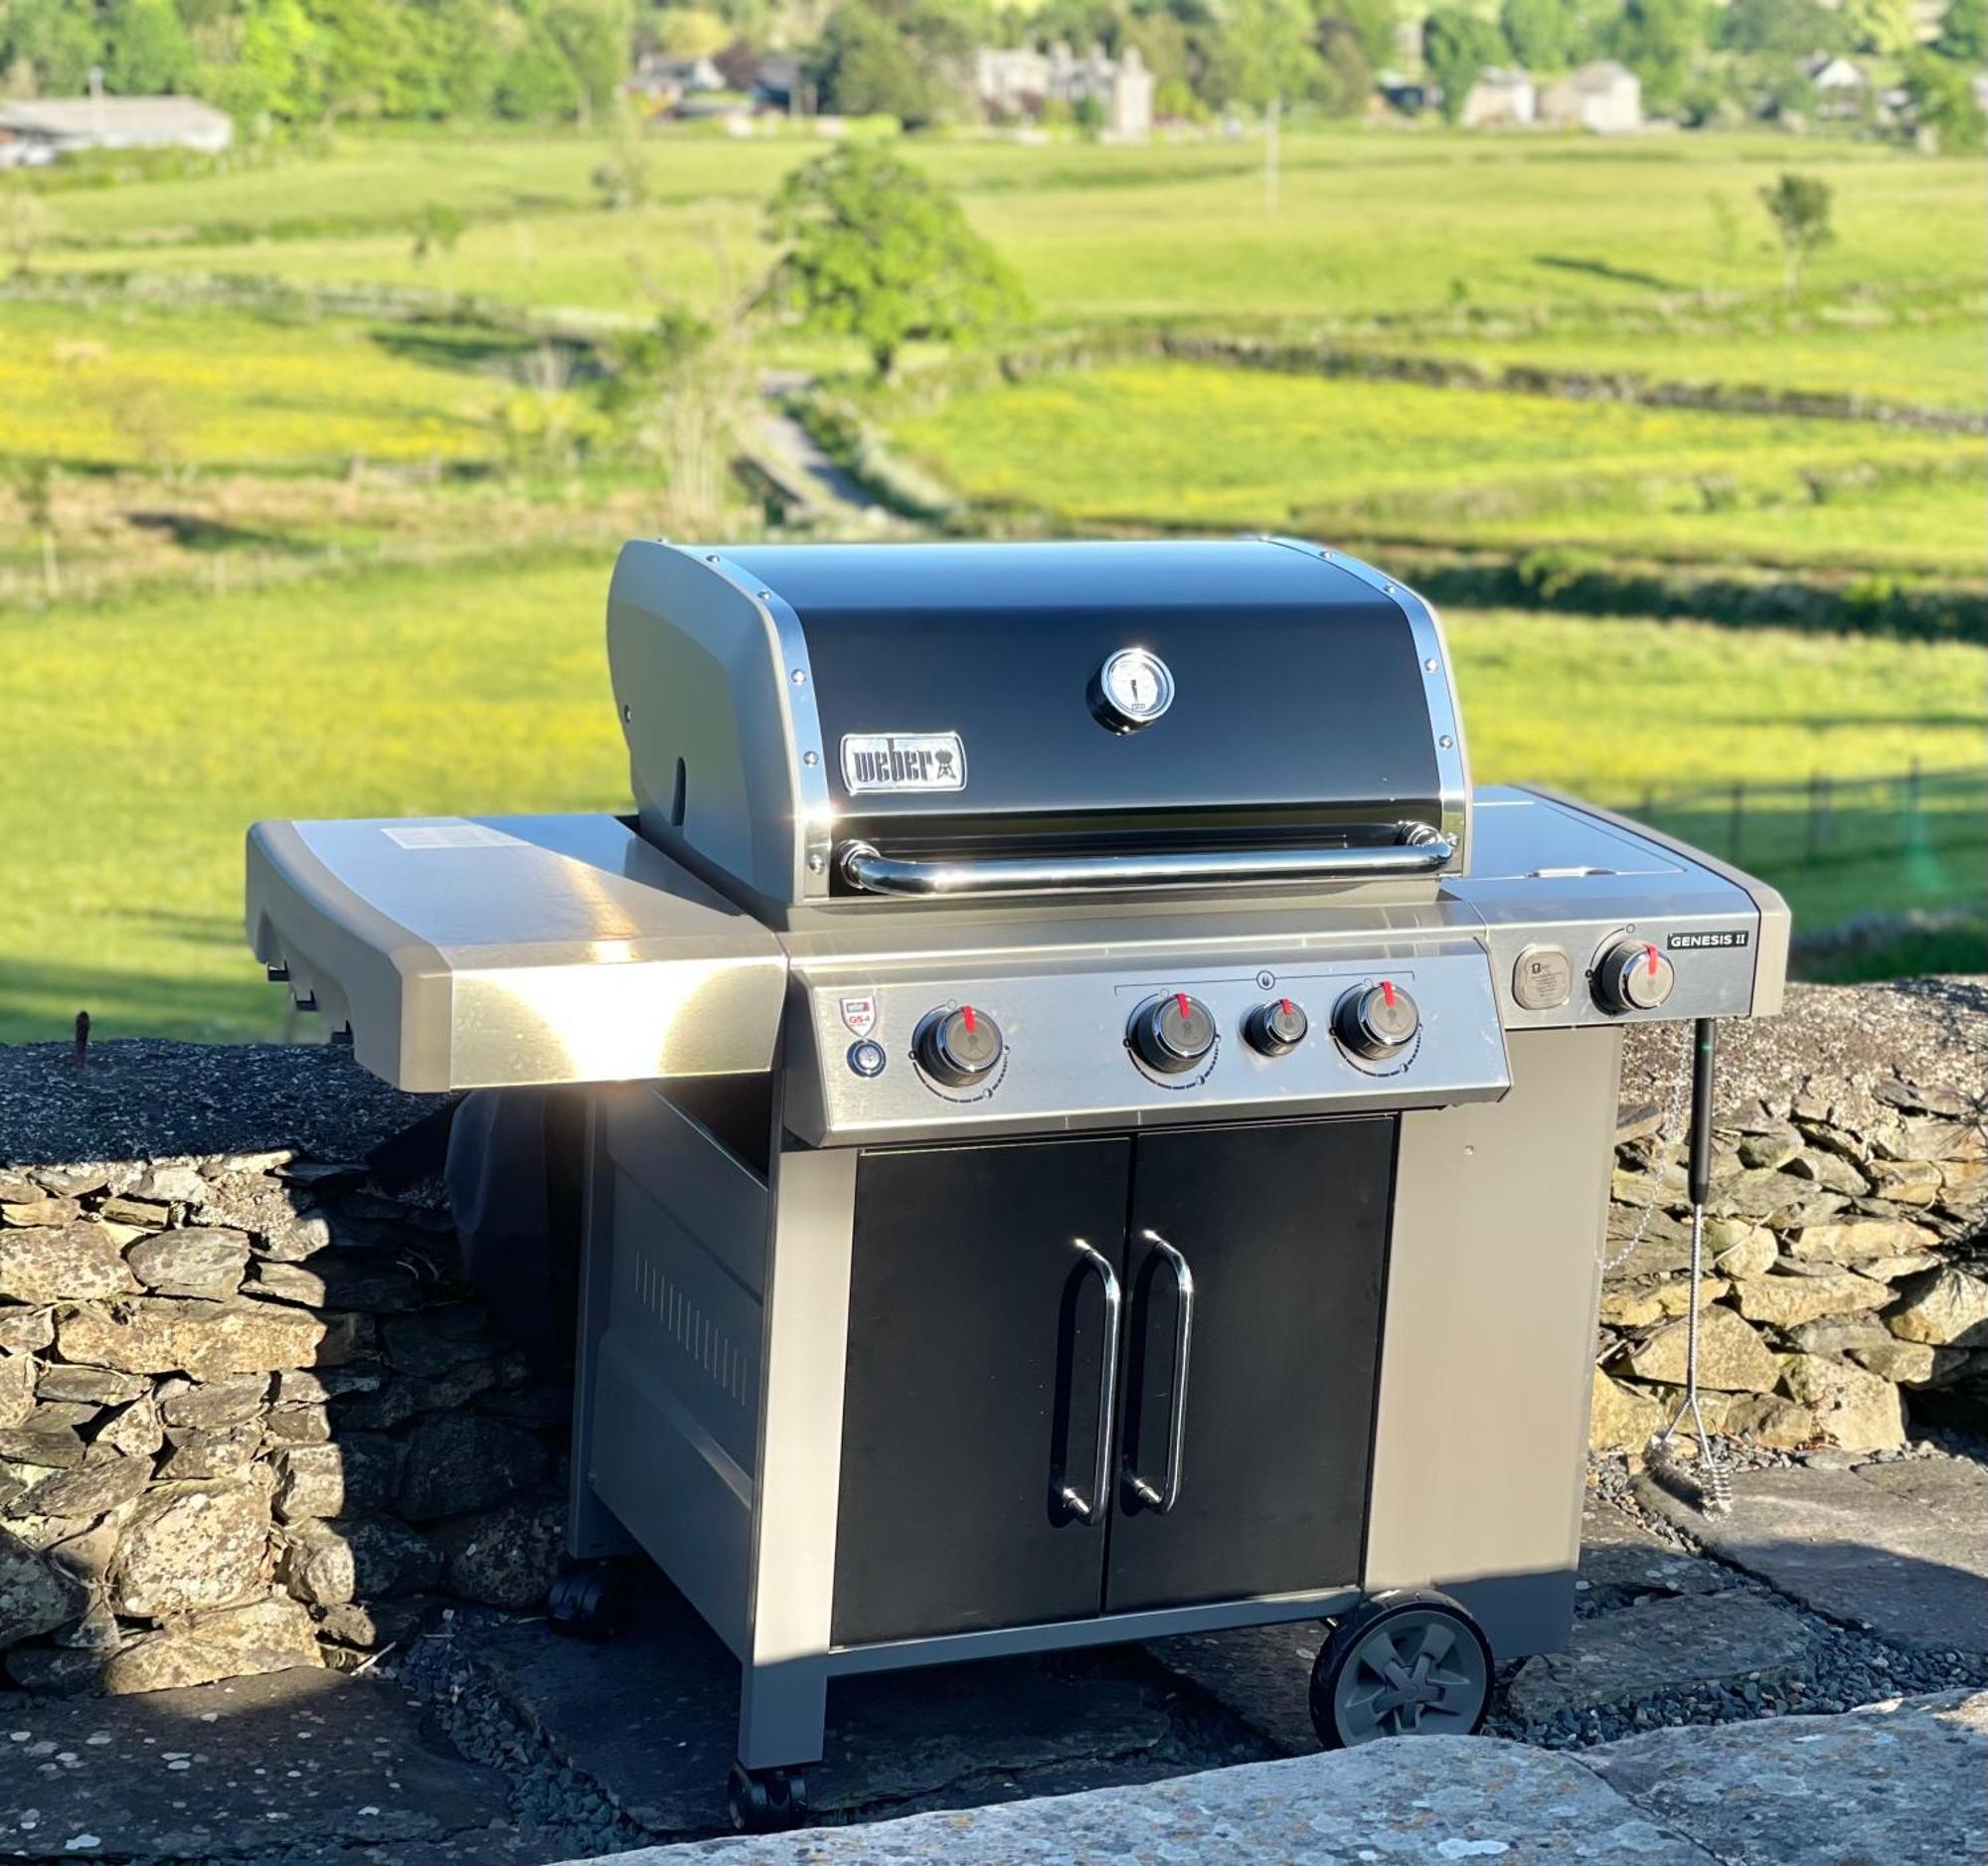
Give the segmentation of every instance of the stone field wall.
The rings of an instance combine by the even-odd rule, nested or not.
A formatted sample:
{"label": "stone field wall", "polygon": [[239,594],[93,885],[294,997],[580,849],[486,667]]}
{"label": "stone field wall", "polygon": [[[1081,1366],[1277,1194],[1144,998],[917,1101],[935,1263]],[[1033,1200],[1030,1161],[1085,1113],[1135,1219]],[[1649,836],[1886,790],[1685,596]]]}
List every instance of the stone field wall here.
{"label": "stone field wall", "polygon": [[[560,1558],[569,1387],[504,1340],[464,1287],[438,1184],[384,1185],[366,1157],[435,1106],[374,1084],[340,1050],[105,1045],[79,1068],[63,1045],[0,1050],[0,1648],[9,1685],[27,1690],[136,1692],[299,1665],[352,1665],[412,1635],[447,1597],[520,1611],[541,1605]],[[1724,1082],[1702,1365],[1713,1429],[1782,1446],[1894,1446],[1918,1414],[1961,1418],[1988,1393],[1988,1160],[1981,1117],[1988,1089],[1988,986],[1932,983],[1913,988],[1798,989],[1777,1023],[1733,1028]],[[1679,1158],[1658,1133],[1684,1052],[1682,1031],[1652,1029],[1629,1042],[1608,1251],[1641,1236],[1605,1284],[1595,1381],[1594,1442],[1635,1450],[1670,1415],[1683,1374],[1688,1235]]]}

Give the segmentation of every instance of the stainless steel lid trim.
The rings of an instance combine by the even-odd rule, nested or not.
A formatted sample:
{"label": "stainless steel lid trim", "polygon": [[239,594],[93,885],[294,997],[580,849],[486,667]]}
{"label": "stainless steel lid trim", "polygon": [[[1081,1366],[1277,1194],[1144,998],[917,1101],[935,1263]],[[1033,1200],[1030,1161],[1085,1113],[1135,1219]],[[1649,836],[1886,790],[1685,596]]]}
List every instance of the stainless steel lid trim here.
{"label": "stainless steel lid trim", "polygon": [[775,591],[755,581],[740,566],[720,554],[671,547],[696,559],[751,600],[763,616],[778,657],[777,682],[788,726],[788,754],[794,791],[799,808],[798,898],[802,900],[824,900],[830,892],[829,861],[833,810],[814,680],[804,630],[795,609]]}
{"label": "stainless steel lid trim", "polygon": [[986,894],[1070,894],[1137,887],[1303,880],[1348,881],[1436,873],[1454,855],[1454,844],[1426,824],[1401,825],[1399,843],[1377,847],[1277,848],[1263,850],[939,861],[890,858],[862,841],[845,844],[836,865],[848,886],[866,893],[926,898]]}
{"label": "stainless steel lid trim", "polygon": [[1442,836],[1453,846],[1455,861],[1447,873],[1455,878],[1467,874],[1471,852],[1469,830],[1471,798],[1467,754],[1447,644],[1437,612],[1412,589],[1342,550],[1287,536],[1259,533],[1263,541],[1309,555],[1346,572],[1395,602],[1407,618],[1422,670],[1438,772]]}

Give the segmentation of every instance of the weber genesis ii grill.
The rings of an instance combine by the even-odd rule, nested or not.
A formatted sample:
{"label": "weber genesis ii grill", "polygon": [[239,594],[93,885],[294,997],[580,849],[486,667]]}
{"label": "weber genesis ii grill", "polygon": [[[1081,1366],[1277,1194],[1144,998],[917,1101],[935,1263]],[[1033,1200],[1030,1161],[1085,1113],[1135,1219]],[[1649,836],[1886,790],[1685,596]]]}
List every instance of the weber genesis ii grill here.
{"label": "weber genesis ii grill", "polygon": [[635,815],[258,824],[248,841],[248,934],[271,971],[348,1031],[361,1063],[408,1090],[587,1084],[584,1244],[570,1536],[576,1558],[646,1549],[740,1658],[744,1685],[733,1810],[747,1825],[798,1818],[836,1676],[1250,1623],[1329,1619],[1312,1698],[1322,1740],[1478,1727],[1495,1663],[1562,1645],[1571,1623],[1597,1293],[1623,1026],[1773,1013],[1780,1000],[1788,917],[1767,887],[1616,816],[1530,788],[1471,788],[1446,648],[1434,615],[1410,591],[1342,554],[1285,539],[1210,543],[624,548],[608,599],[608,649]]}

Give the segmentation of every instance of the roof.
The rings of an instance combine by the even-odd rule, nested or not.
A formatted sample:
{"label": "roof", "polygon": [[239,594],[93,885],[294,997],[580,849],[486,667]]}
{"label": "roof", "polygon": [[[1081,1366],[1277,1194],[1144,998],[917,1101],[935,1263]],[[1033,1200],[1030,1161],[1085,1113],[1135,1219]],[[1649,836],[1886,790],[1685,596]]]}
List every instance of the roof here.
{"label": "roof", "polygon": [[68,138],[99,136],[156,138],[232,133],[233,123],[227,113],[191,97],[163,96],[112,96],[0,101],[0,130]]}
{"label": "roof", "polygon": [[1570,82],[1582,91],[1598,91],[1612,88],[1624,83],[1639,84],[1634,73],[1618,62],[1611,60],[1600,60],[1588,63],[1574,73]]}

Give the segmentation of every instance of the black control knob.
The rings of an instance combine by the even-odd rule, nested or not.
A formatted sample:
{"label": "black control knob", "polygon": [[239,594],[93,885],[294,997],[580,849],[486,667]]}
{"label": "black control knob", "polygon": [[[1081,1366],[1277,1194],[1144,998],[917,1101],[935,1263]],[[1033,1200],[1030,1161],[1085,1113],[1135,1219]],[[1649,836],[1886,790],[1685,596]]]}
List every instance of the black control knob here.
{"label": "black control knob", "polygon": [[1410,993],[1388,979],[1354,989],[1343,995],[1336,1006],[1333,1021],[1334,1034],[1343,1047],[1360,1058],[1378,1061],[1395,1057],[1413,1038],[1419,1027],[1419,1011]]}
{"label": "black control knob", "polygon": [[1212,1014],[1204,1003],[1181,991],[1152,1000],[1134,1014],[1128,1037],[1141,1062],[1161,1074],[1185,1074],[1207,1059],[1216,1042],[1216,1025]]}
{"label": "black control knob", "polygon": [[1595,999],[1602,1009],[1616,1015],[1659,1008],[1670,997],[1675,981],[1673,967],[1655,944],[1626,938],[1606,951],[1592,976]]}
{"label": "black control knob", "polygon": [[949,1087],[966,1088],[984,1080],[1000,1060],[1005,1042],[994,1018],[968,1004],[953,1010],[935,1010],[922,1020],[913,1034],[913,1053],[922,1071],[935,1081]]}
{"label": "black control knob", "polygon": [[1257,1006],[1244,1020],[1243,1035],[1251,1047],[1266,1057],[1279,1057],[1295,1049],[1308,1033],[1308,1019],[1302,1007],[1286,997]]}

